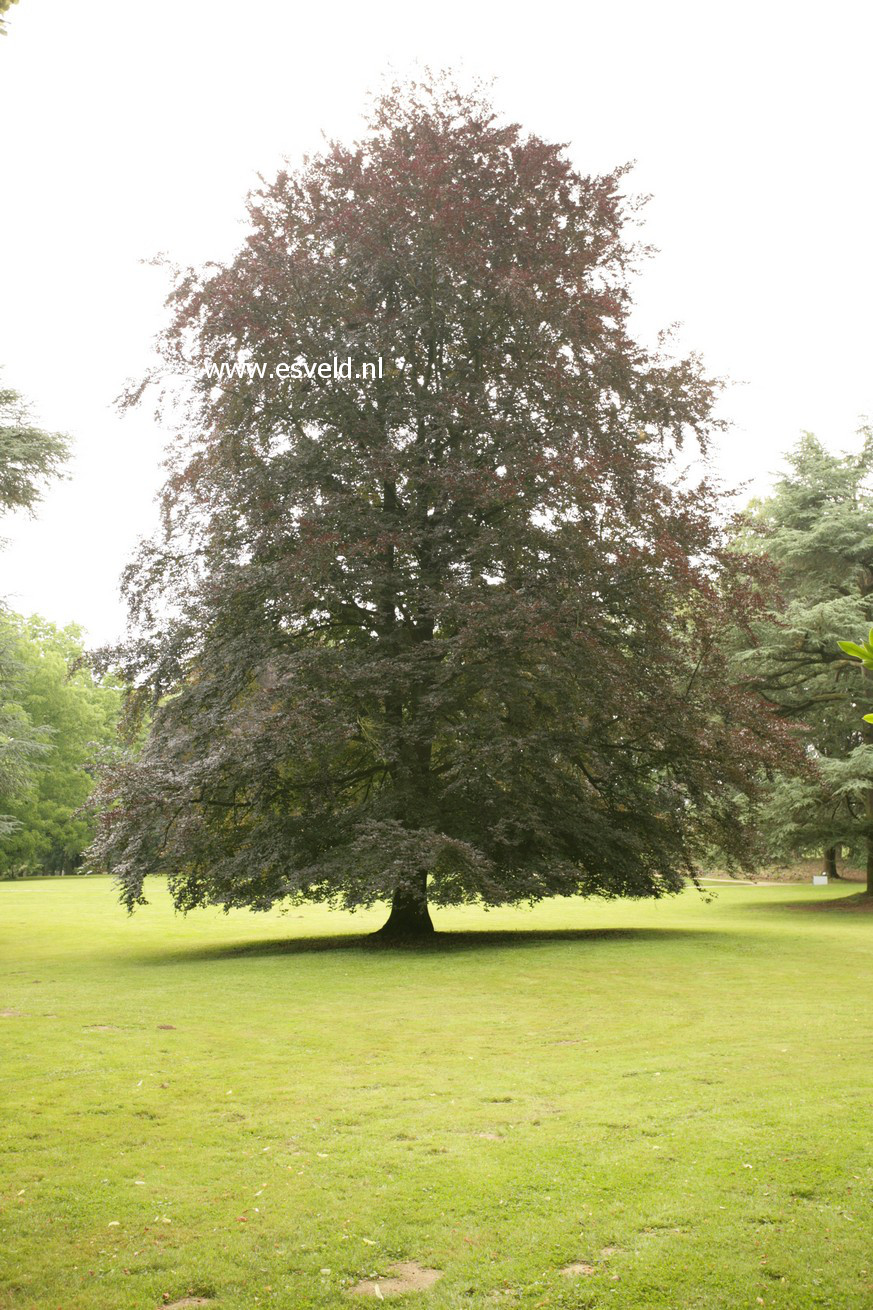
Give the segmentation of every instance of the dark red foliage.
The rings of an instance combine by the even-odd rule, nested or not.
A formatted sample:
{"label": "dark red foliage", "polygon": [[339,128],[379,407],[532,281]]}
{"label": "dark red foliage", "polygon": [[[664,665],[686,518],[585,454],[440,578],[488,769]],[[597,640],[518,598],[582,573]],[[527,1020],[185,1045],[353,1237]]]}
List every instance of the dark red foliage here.
{"label": "dark red foliage", "polygon": [[[366,140],[349,148],[336,144],[296,173],[284,172],[250,201],[251,234],[232,264],[179,278],[164,347],[166,370],[187,380],[190,407],[164,496],[165,533],[131,567],[126,583],[138,635],[126,653],[131,679],[157,702],[145,751],[104,779],[104,825],[95,856],[119,875],[129,905],[140,899],[146,873],[167,870],[180,907],[212,902],[261,908],[299,894],[354,906],[427,886],[433,902],[501,902],[575,892],[645,896],[678,889],[704,847],[743,859],[743,805],[760,771],[786,744],[756,698],[730,680],[720,637],[755,601],[723,543],[717,499],[708,484],[683,485],[673,459],[683,441],[707,445],[716,388],[695,359],[672,360],[647,352],[628,335],[629,275],[638,252],[627,242],[623,173],[580,177],[563,150],[497,121],[487,102],[441,85],[397,87],[379,102]],[[205,361],[327,359],[385,360],[381,380],[243,378],[217,385],[199,376]]]}

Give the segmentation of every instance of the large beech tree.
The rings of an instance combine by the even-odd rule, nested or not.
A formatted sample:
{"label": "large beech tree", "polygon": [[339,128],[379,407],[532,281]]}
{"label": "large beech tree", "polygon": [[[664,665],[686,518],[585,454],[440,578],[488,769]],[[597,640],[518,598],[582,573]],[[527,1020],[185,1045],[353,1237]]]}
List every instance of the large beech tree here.
{"label": "large beech tree", "polygon": [[[129,568],[125,581],[136,633],[123,656],[136,705],[153,707],[146,749],[106,773],[95,862],[116,872],[129,907],[142,900],[145,875],[165,871],[180,909],[211,903],[265,909],[287,898],[314,898],[352,907],[390,900],[387,934],[432,932],[427,903],[502,903],[576,892],[651,897],[680,889],[702,847],[743,859],[742,803],[780,740],[759,702],[728,678],[719,635],[751,602],[747,583],[735,587],[710,487],[683,484],[673,464],[682,441],[706,444],[715,389],[695,359],[672,361],[644,349],[628,334],[629,278],[637,253],[628,239],[622,173],[581,177],[562,149],[496,120],[486,100],[443,83],[394,87],[377,102],[366,137],[351,147],[335,144],[250,199],[251,233],[233,262],[178,277],[160,372],[187,380],[187,405],[163,498],[163,532]],[[376,379],[277,376],[279,362],[333,360],[384,361]],[[203,374],[209,363],[242,366],[219,383]]]}

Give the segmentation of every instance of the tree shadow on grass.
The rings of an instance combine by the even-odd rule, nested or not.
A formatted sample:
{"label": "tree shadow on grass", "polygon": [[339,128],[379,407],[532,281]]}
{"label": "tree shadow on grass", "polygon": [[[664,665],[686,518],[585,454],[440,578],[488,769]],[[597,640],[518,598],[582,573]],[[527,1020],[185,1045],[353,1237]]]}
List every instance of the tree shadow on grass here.
{"label": "tree shadow on grass", "polygon": [[475,930],[438,932],[429,938],[405,941],[387,940],[375,934],[337,934],[252,940],[199,945],[148,955],[145,961],[155,964],[304,955],[339,952],[371,956],[433,956],[473,951],[484,952],[493,949],[527,949],[576,943],[582,946],[617,942],[650,943],[673,941],[700,942],[740,935],[714,930],[671,928],[592,928],[582,929]]}
{"label": "tree shadow on grass", "polygon": [[828,897],[772,902],[763,902],[754,906],[746,905],[737,906],[736,911],[741,912],[751,909],[761,913],[767,913],[787,911],[817,914],[828,913],[834,914],[847,913],[873,914],[873,896],[861,891],[847,894],[838,898]]}

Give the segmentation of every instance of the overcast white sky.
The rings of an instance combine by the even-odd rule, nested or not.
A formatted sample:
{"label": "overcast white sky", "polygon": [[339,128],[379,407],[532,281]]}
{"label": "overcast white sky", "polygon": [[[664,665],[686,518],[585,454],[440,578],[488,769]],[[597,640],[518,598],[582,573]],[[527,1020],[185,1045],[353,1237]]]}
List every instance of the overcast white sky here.
{"label": "overcast white sky", "polygon": [[645,335],[679,319],[683,346],[701,350],[711,370],[744,384],[728,391],[722,410],[735,423],[716,456],[723,474],[760,490],[802,428],[814,430],[835,449],[850,445],[863,414],[873,414],[873,273],[870,78],[873,8],[867,2],[819,4],[603,0],[514,6],[489,2],[281,4],[276,0],[152,0],[146,5],[107,0],[19,0],[0,46],[0,361],[4,383],[26,393],[43,425],[68,431],[76,442],[71,479],[47,496],[37,521],[4,524],[11,545],[0,558],[0,591],[17,609],[84,624],[94,641],[110,640],[123,630],[116,580],[139,535],[152,527],[163,437],[146,411],[122,419],[111,405],[127,377],[141,374],[161,318],[166,275],[139,262],[162,250],[182,264],[230,255],[240,240],[244,196],[258,179],[331,135],[355,135],[365,98],[386,70],[406,71],[418,61],[497,79],[495,101],[507,115],[548,138],[566,141],[578,166],[593,173],[635,159],[634,190],[651,194],[645,236],[661,250],[638,283],[639,325]]}

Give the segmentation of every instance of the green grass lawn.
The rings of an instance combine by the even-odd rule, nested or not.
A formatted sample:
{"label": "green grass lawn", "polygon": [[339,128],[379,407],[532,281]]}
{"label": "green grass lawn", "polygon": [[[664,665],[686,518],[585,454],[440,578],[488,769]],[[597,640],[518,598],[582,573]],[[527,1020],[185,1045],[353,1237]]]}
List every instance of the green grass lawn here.
{"label": "green grass lawn", "polygon": [[376,948],[360,940],[385,914],[344,915],[316,909],[264,916],[208,912],[176,917],[159,883],[150,906],[128,919],[104,878],[0,884],[0,1035],[4,1108],[0,1122],[0,1305],[5,1310],[146,1310],[186,1298],[207,1298],[216,1309],[376,1305],[346,1290],[404,1260],[442,1271],[437,1284],[395,1303],[413,1307],[673,1307],[869,1307],[873,1300],[870,1196],[873,1182],[873,916],[831,904],[860,902],[841,888],[719,886],[712,902],[693,891],[659,904],[558,901],[530,910],[436,912],[444,938],[424,949]]}

